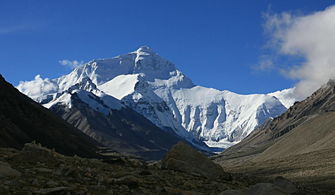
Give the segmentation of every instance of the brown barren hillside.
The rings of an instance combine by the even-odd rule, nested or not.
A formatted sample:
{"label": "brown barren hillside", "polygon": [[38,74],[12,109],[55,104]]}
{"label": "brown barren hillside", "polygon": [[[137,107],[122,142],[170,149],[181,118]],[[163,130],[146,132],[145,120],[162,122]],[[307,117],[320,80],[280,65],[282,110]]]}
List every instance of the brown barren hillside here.
{"label": "brown barren hillside", "polygon": [[303,185],[313,186],[311,188],[321,188],[331,190],[335,184],[335,101],[335,83],[331,80],[305,100],[294,104],[288,111],[257,129],[246,138],[238,144],[228,149],[225,152],[213,158],[227,170],[238,173],[247,173],[267,178],[271,178],[280,175],[286,177]]}

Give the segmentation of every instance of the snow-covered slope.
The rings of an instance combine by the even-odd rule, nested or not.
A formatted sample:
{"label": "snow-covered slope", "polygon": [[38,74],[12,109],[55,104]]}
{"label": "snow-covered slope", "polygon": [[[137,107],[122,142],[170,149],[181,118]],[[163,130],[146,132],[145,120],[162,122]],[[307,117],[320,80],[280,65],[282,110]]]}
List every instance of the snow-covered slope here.
{"label": "snow-covered slope", "polygon": [[221,91],[198,86],[188,89],[182,89],[174,92],[172,96],[176,104],[181,117],[177,120],[181,122],[184,127],[203,140],[210,146],[217,147],[228,147],[244,138],[256,127],[264,122],[270,117],[276,116],[280,114],[285,110],[281,103],[274,97],[266,95],[241,95],[228,91]]}
{"label": "snow-covered slope", "polygon": [[106,93],[107,93],[118,99],[121,99],[126,96],[134,92],[135,92],[135,86],[139,80],[139,75],[137,74],[129,74],[125,75],[121,75],[117,76],[111,80],[99,86],[99,90],[100,89]]}
{"label": "snow-covered slope", "polygon": [[42,105],[46,106],[45,107],[49,108],[56,104],[60,104],[66,106],[70,109],[72,106],[72,97],[74,94],[83,102],[89,105],[93,109],[102,113],[107,114],[112,110],[120,110],[125,107],[119,100],[109,95],[106,95],[103,91],[99,90],[93,82],[87,77],[85,78],[81,78],[77,83],[66,90],[62,92],[57,93],[48,98],[43,100],[48,102]]}
{"label": "snow-covered slope", "polygon": [[[61,94],[72,86],[88,78],[99,90],[120,100],[125,104],[144,116],[161,128],[175,131],[178,135],[192,139],[190,136],[206,143],[211,146],[225,148],[238,142],[246,136],[256,127],[261,124],[270,117],[274,117],[285,111],[290,102],[286,102],[285,97],[278,96],[266,94],[240,95],[229,91],[221,91],[194,85],[190,79],[177,69],[174,64],[164,59],[147,47],[142,47],[134,52],[110,59],[94,60],[74,69],[70,74],[54,79],[42,79],[39,75],[33,81],[21,82],[17,88],[35,100],[42,103],[47,106]],[[91,89],[86,87],[88,91],[97,89]]]}

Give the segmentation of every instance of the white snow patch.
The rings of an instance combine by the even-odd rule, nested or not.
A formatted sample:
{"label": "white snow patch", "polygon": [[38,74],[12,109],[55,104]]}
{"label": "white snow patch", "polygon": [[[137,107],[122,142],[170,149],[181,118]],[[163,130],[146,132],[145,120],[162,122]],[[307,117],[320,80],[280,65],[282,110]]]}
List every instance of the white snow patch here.
{"label": "white snow patch", "polygon": [[48,108],[48,109],[54,105],[59,104],[60,104],[69,108],[72,108],[72,104],[71,97],[72,95],[69,93],[66,92],[59,97],[46,104],[43,104],[44,107]]}
{"label": "white snow patch", "polygon": [[98,86],[98,88],[107,94],[112,96],[120,100],[124,97],[128,95],[133,93],[135,91],[135,87],[136,83],[140,80],[138,80],[139,75],[137,74],[130,74],[128,75],[120,75],[109,81],[103,84]]}

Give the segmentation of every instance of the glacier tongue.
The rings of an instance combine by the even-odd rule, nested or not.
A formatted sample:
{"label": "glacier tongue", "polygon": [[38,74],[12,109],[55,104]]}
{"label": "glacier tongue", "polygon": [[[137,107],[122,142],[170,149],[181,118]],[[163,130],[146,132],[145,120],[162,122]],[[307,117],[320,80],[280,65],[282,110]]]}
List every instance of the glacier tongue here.
{"label": "glacier tongue", "polygon": [[[245,137],[256,127],[269,118],[278,116],[292,103],[294,98],[287,100],[286,96],[281,93],[245,95],[241,95],[228,91],[221,91],[194,85],[192,81],[176,68],[174,64],[162,58],[148,47],[141,47],[136,51],[109,59],[94,60],[76,68],[70,74],[54,79],[42,79],[39,75],[32,81],[22,82],[16,87],[22,92],[48,107],[68,90],[74,90],[73,86],[89,92],[99,97],[109,97],[109,103],[114,104],[110,96],[115,97],[150,120],[159,127],[173,131],[189,140],[197,139],[204,142],[213,147],[226,148],[238,142]],[[89,101],[87,94],[81,92],[84,100]],[[67,97],[65,95],[62,100],[65,101]]]}

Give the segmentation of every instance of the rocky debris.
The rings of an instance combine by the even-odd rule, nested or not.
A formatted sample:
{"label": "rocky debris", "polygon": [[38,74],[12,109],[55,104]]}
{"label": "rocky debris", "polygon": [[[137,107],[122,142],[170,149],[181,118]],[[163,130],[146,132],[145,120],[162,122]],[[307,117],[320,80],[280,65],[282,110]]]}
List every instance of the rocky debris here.
{"label": "rocky debris", "polygon": [[284,191],[284,190],[273,184],[269,183],[260,183],[253,185],[248,188],[245,192],[245,194],[252,195],[270,195],[268,194],[275,195],[284,195],[288,194],[288,193]]}
{"label": "rocky debris", "polygon": [[11,167],[8,163],[4,162],[1,162],[0,160],[0,178],[11,177],[17,177],[21,176],[21,173],[18,171],[12,168]]}
{"label": "rocky debris", "polygon": [[[26,145],[23,151],[0,148],[0,175],[3,175],[3,170],[11,172],[5,177],[0,177],[0,194],[109,194],[221,194],[244,194],[245,192],[256,193],[271,193],[278,189],[282,192],[292,193],[294,189],[289,181],[279,177],[273,182],[276,184],[258,184],[251,186],[257,182],[251,182],[246,178],[232,176],[224,171],[209,159],[186,144],[180,143],[173,147],[162,162],[149,163],[136,159],[132,159],[128,157],[119,157],[114,156],[112,160],[92,159],[88,159],[75,156],[72,157],[60,155],[52,150],[47,149],[37,144],[32,143]],[[39,155],[44,156],[46,159],[39,158]],[[210,174],[214,174],[213,178]]]}
{"label": "rocky debris", "polygon": [[[61,155],[52,150],[43,147],[38,144],[30,143],[25,145],[23,151],[0,148],[0,167],[5,167],[5,170],[12,170],[15,177],[0,177],[0,194],[108,194],[218,194],[224,190],[246,188],[247,184],[243,182],[232,181],[225,179],[223,170],[200,153],[194,151],[190,146],[182,144],[177,145],[175,148],[181,147],[193,161],[187,166],[193,166],[196,168],[190,170],[186,169],[188,161],[178,158],[184,166],[182,170],[167,169],[161,167],[159,162],[151,163],[129,157],[119,156],[113,156],[111,160],[105,159],[88,159],[75,156],[72,157]],[[210,174],[215,174],[215,177],[210,177]],[[201,166],[196,166],[196,164],[204,164]],[[0,174],[2,174],[2,168],[0,168]],[[191,156],[196,154],[196,158]],[[168,168],[173,164],[168,164]],[[210,173],[206,174],[206,170]],[[173,154],[174,148],[171,153]]]}
{"label": "rocky debris", "polygon": [[286,179],[282,177],[277,177],[274,181],[274,183],[259,183],[252,185],[245,189],[237,190],[228,190],[224,191],[219,195],[270,195],[268,194],[275,195],[283,195],[292,194],[297,192],[297,189],[293,183]]}
{"label": "rocky debris", "polygon": [[243,191],[241,190],[227,190],[225,191],[219,194],[222,195],[244,195]]}
{"label": "rocky debris", "polygon": [[49,163],[54,163],[57,156],[62,156],[53,150],[43,147],[39,144],[37,144],[34,142],[31,143],[26,143],[23,148],[21,152],[18,154],[13,156],[13,160],[17,161],[30,162]]}
{"label": "rocky debris", "polygon": [[231,176],[227,173],[223,171],[222,167],[212,161],[204,155],[194,149],[189,145],[183,142],[179,142],[178,144],[174,145],[170,151],[166,155],[162,162],[162,168],[173,170],[180,171],[195,175],[200,175],[210,179],[225,178],[223,179],[230,180]]}
{"label": "rocky debris", "polygon": [[39,194],[46,194],[59,193],[68,191],[72,188],[66,187],[54,187],[56,188],[51,188],[41,189],[34,192],[34,193]]}

